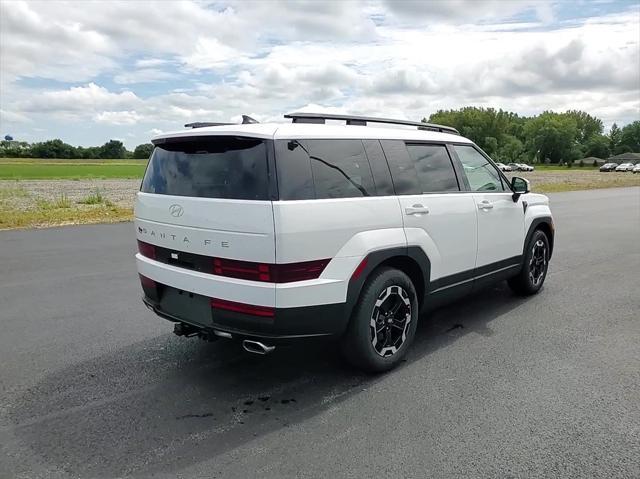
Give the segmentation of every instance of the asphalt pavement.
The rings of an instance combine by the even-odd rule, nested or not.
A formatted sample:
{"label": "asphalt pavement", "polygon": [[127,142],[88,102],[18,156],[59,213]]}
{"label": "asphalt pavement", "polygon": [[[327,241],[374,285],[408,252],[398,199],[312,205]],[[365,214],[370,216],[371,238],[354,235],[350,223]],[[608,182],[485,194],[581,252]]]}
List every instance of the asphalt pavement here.
{"label": "asphalt pavement", "polygon": [[171,325],[142,306],[134,259],[134,231],[131,224],[103,225],[0,232],[0,478],[182,477],[186,478],[389,477],[577,477],[640,477],[640,187],[550,194],[557,229],[556,246],[546,284],[539,295],[524,299],[514,296],[503,283],[423,318],[407,361],[390,373],[369,377],[342,364],[335,347],[325,344],[278,350],[267,358],[244,353],[237,344],[222,340],[212,343],[173,336]]}

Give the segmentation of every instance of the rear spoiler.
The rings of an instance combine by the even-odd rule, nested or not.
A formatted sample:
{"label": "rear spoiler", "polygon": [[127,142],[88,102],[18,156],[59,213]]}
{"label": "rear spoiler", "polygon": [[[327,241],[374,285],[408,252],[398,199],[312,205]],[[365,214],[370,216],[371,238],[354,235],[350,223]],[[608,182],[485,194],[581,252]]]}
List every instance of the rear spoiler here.
{"label": "rear spoiler", "polygon": [[[223,126],[232,125],[235,123],[213,122],[195,122],[191,123],[188,123],[183,126],[186,128],[199,128],[208,127]],[[253,118],[247,115],[242,115],[242,124],[254,124],[259,122]]]}

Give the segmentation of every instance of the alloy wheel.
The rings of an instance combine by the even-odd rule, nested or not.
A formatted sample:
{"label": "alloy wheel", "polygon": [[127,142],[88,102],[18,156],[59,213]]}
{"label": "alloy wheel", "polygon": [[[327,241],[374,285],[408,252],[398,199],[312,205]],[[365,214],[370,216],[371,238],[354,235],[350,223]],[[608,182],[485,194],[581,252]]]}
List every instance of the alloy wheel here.
{"label": "alloy wheel", "polygon": [[371,341],[375,351],[379,355],[383,357],[391,356],[397,352],[405,341],[411,320],[411,302],[408,294],[402,287],[395,285],[388,287],[382,291],[378,297],[374,306],[370,321]]}
{"label": "alloy wheel", "polygon": [[529,264],[529,278],[534,286],[538,286],[542,281],[546,273],[547,263],[547,248],[545,243],[542,239],[538,239],[533,245],[531,258]]}

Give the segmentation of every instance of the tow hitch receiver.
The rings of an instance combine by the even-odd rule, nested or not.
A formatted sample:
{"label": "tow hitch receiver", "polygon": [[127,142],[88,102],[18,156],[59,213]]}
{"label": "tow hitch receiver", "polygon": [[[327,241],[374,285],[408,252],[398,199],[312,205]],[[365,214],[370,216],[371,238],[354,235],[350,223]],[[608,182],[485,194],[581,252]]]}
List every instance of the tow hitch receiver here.
{"label": "tow hitch receiver", "polygon": [[196,336],[203,340],[212,342],[217,340],[219,336],[223,335],[216,335],[217,331],[212,332],[205,329],[201,329],[188,324],[180,322],[174,325],[174,333],[178,336],[188,337],[187,338]]}
{"label": "tow hitch receiver", "polygon": [[199,331],[199,329],[184,323],[178,323],[174,325],[174,333],[178,336],[191,337],[197,335]]}

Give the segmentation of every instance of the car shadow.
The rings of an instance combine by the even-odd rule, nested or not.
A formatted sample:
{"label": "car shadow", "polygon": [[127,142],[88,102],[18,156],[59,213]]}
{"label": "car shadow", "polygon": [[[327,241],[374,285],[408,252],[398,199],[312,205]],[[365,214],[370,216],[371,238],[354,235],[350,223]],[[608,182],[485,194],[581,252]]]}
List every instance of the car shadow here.
{"label": "car shadow", "polygon": [[[69,367],[47,377],[22,395],[6,413],[13,436],[28,447],[22,454],[36,454],[41,462],[76,477],[116,476],[175,472],[239,446],[267,433],[299,423],[324,411],[390,375],[398,374],[398,369],[384,375],[366,375],[343,364],[333,343],[319,343],[278,349],[269,356],[252,355],[243,351],[237,343],[223,340],[212,343],[185,339],[166,334]],[[454,304],[440,309],[421,318],[413,347],[399,370],[429,359],[429,355],[468,334],[492,335],[491,321],[518,307],[524,300],[513,295],[503,283]]]}

